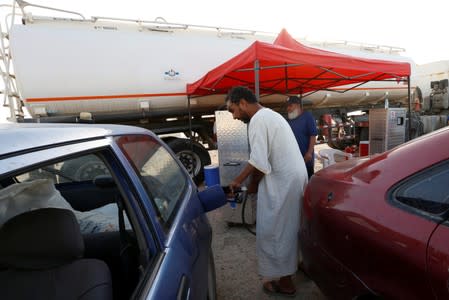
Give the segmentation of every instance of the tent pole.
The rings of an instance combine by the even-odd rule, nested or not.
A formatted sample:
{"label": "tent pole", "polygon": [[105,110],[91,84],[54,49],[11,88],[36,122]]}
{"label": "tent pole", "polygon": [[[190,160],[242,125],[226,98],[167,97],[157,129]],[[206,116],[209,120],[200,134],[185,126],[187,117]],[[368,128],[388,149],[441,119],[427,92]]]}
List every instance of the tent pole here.
{"label": "tent pole", "polygon": [[285,84],[285,93],[287,94],[289,93],[288,84],[288,72],[287,65],[286,62],[284,68]]}
{"label": "tent pole", "polygon": [[188,115],[189,119],[188,126],[189,124],[190,143],[190,147],[193,154],[193,142],[192,125],[191,108],[191,99],[189,94],[188,96]]}
{"label": "tent pole", "polygon": [[411,140],[411,115],[411,93],[410,80],[410,76],[407,76],[408,94],[408,140]]}
{"label": "tent pole", "polygon": [[260,92],[259,75],[259,61],[256,59],[254,63],[255,79],[255,94],[257,101],[260,101]]}

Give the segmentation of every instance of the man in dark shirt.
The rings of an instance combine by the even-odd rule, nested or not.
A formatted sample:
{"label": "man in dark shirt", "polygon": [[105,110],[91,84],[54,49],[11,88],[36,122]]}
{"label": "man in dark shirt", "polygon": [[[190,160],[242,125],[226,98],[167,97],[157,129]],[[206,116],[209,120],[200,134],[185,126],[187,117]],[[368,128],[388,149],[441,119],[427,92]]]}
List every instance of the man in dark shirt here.
{"label": "man in dark shirt", "polygon": [[289,123],[295,136],[305,162],[309,178],[314,174],[314,146],[316,141],[317,131],[315,120],[311,113],[303,110],[302,105],[302,99],[296,96],[290,96],[287,100],[288,123]]}

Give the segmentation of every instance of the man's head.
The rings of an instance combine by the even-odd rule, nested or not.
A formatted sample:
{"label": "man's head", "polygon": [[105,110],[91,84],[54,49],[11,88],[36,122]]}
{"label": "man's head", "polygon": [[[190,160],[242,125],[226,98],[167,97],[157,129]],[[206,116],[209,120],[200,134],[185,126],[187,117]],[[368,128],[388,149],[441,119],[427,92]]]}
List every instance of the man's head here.
{"label": "man's head", "polygon": [[291,96],[287,98],[287,107],[288,119],[294,119],[298,117],[302,112],[302,99],[297,96]]}
{"label": "man's head", "polygon": [[237,86],[232,88],[228,93],[225,101],[229,112],[233,113],[233,118],[241,120],[245,123],[249,122],[253,114],[252,113],[251,106],[258,103],[257,99],[254,94],[251,90],[245,87],[241,86]]}

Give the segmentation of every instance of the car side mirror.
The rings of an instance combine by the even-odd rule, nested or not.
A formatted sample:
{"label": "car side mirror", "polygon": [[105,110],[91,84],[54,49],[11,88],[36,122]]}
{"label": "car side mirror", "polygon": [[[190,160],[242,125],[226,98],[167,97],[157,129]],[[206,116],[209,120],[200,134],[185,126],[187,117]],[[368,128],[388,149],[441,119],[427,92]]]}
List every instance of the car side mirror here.
{"label": "car side mirror", "polygon": [[207,188],[204,190],[198,193],[198,196],[201,203],[206,213],[207,212],[208,212],[216,209],[226,204],[227,202],[227,198],[221,186],[217,184]]}

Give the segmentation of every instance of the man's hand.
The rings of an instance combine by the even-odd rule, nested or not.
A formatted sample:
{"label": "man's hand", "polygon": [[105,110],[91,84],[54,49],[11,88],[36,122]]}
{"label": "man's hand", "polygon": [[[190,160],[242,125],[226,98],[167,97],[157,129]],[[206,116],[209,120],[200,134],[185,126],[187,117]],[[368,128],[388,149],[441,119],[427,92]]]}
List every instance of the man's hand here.
{"label": "man's hand", "polygon": [[229,187],[231,191],[231,196],[234,196],[234,191],[240,189],[241,185],[242,184],[236,181],[232,181],[229,185]]}
{"label": "man's hand", "polygon": [[304,156],[304,161],[307,162],[312,160],[312,153],[307,152]]}

